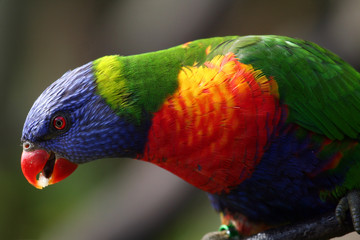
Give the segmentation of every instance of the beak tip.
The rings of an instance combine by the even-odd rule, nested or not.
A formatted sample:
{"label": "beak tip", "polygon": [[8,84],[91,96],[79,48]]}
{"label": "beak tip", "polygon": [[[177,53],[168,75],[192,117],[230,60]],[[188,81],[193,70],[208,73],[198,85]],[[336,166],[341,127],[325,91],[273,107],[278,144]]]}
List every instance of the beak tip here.
{"label": "beak tip", "polygon": [[44,188],[43,187],[38,185],[33,185],[35,188],[40,190]]}
{"label": "beak tip", "polygon": [[46,187],[50,184],[49,181],[50,179],[45,177],[42,173],[42,171],[39,176],[39,180],[38,178],[36,187],[39,189],[42,189]]}

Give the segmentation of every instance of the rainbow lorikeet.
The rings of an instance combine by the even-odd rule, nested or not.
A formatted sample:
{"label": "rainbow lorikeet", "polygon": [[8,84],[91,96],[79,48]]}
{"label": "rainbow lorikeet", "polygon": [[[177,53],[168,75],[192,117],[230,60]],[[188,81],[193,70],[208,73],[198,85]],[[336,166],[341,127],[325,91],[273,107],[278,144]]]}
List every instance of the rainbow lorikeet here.
{"label": "rainbow lorikeet", "polygon": [[359,199],[360,179],[360,74],[336,55],[311,42],[280,36],[231,36],[205,39],[191,42],[165,50],[131,56],[105,56],[66,73],[45,90],[35,102],[26,119],[21,140],[23,144],[21,166],[26,179],[37,188],[58,182],[72,173],[79,164],[102,158],[115,157],[129,157],[153,163],[171,172],[200,189],[207,192],[214,208],[221,213],[223,223],[234,226],[239,233],[248,235],[289,223],[293,223],[337,209],[337,215],[341,218],[350,209],[356,231],[360,231],[360,206],[354,206],[353,199]]}

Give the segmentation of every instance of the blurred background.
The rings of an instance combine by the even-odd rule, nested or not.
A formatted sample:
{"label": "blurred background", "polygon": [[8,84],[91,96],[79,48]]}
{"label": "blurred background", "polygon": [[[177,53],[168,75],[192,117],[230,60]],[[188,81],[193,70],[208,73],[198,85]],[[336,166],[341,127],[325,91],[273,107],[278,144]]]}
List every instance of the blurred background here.
{"label": "blurred background", "polygon": [[200,239],[205,233],[216,230],[219,225],[219,218],[210,205],[205,194],[163,170],[141,161],[112,159],[97,161],[81,166],[65,181],[40,191],[28,184],[22,175],[20,167],[21,146],[20,141],[22,127],[28,111],[39,94],[50,84],[67,71],[104,55],[113,54],[127,55],[162,49],[200,38],[228,35],[275,34],[301,38],[313,41],[335,52],[359,70],[360,66],[360,0],[303,0],[299,1],[277,0],[273,1],[261,0],[104,0],[69,0],[57,1],[35,0],[30,1],[12,0],[0,0],[0,90],[1,108],[0,127],[1,131],[0,146],[0,239],[102,239],[107,240],[124,239],[128,240],[147,239]]}

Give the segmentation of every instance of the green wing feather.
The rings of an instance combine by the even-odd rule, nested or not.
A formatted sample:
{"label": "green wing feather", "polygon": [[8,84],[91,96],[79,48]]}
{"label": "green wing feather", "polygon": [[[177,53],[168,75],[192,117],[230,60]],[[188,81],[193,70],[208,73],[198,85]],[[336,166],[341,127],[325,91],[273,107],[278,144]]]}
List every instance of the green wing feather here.
{"label": "green wing feather", "polygon": [[211,55],[215,55],[222,51],[230,51],[236,53],[241,62],[248,64],[252,64],[255,68],[260,69],[268,76],[274,77],[278,84],[280,97],[280,101],[289,107],[289,122],[294,122],[307,129],[325,135],[331,139],[336,139],[341,140],[346,136],[354,139],[358,138],[360,131],[360,74],[352,67],[337,56],[329,51],[313,43],[301,40],[291,38],[276,36],[245,36],[226,43],[214,51]]}

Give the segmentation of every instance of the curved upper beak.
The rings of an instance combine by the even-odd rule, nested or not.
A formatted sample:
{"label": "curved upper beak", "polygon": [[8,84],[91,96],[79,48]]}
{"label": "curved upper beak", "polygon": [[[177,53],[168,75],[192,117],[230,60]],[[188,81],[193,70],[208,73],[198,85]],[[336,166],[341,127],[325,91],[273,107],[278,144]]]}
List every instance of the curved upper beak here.
{"label": "curved upper beak", "polygon": [[37,188],[41,189],[49,185],[53,184],[62,180],[69,176],[77,167],[77,164],[73,163],[66,159],[62,158],[56,158],[54,153],[49,153],[42,149],[37,149],[33,150],[24,150],[21,157],[21,165],[22,171],[24,175],[28,182]]}

